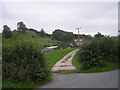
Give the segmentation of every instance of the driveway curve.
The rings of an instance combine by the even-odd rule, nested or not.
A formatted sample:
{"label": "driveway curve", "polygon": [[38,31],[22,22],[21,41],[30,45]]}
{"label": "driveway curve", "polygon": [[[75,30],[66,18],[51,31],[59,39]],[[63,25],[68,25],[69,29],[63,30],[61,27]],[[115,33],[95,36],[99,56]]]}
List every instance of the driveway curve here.
{"label": "driveway curve", "polygon": [[73,57],[75,54],[79,49],[77,49],[72,51],[66,55],[53,66],[52,71],[53,72],[66,71],[76,71],[76,68],[72,65],[72,61]]}
{"label": "driveway curve", "polygon": [[112,71],[101,73],[79,73],[64,75],[55,75],[50,83],[47,84],[40,87],[38,88],[118,88],[118,70],[114,70],[116,71]]}

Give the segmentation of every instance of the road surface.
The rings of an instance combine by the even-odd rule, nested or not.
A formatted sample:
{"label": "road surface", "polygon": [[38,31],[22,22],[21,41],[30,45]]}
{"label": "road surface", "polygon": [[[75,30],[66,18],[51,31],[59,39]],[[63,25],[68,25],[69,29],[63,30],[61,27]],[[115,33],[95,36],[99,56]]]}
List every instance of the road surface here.
{"label": "road surface", "polygon": [[116,71],[112,71],[101,73],[85,73],[87,74],[83,73],[79,73],[64,75],[55,75],[50,83],[47,84],[40,87],[38,88],[118,88],[118,70],[114,70]]}

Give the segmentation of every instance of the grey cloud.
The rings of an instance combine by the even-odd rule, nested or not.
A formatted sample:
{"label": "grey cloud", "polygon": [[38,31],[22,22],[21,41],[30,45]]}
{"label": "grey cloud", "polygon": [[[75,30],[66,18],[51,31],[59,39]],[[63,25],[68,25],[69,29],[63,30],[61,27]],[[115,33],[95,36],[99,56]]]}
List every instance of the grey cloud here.
{"label": "grey cloud", "polygon": [[68,31],[72,32],[77,33],[77,30],[74,29],[77,27],[82,27],[81,33],[94,35],[98,31],[103,33],[106,34],[113,35],[117,35],[117,30],[118,25],[117,21],[118,19],[117,14],[118,16],[118,12],[117,10],[118,6],[117,2],[85,2],[87,3],[83,2],[75,3],[69,2],[57,3],[53,2],[49,3],[21,3],[23,2],[19,3],[15,2],[16,3],[6,3],[8,2],[4,3],[3,14],[4,15],[3,20],[3,25],[6,24],[10,25],[11,28],[14,29],[16,28],[16,24],[18,21],[22,21],[28,26],[26,27],[31,27],[36,29],[39,30],[42,28],[44,28],[47,33],[52,33],[52,31],[58,28]]}

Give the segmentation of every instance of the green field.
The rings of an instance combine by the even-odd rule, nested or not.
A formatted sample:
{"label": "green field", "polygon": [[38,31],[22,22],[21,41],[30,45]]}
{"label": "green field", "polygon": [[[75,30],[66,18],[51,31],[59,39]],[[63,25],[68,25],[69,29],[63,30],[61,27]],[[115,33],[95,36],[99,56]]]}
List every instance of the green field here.
{"label": "green field", "polygon": [[48,61],[48,65],[50,69],[56,64],[56,62],[60,60],[61,59],[70,52],[76,49],[77,48],[72,48],[70,49],[62,49],[58,50],[45,53],[45,55]]}
{"label": "green field", "polygon": [[58,42],[59,41],[53,40],[52,41],[50,37],[44,37],[44,38],[37,35],[37,33],[30,31],[26,31],[26,33],[22,33],[15,31],[12,32],[12,37],[10,38],[4,38],[3,41],[3,45],[5,43],[6,44],[10,44],[14,42],[19,40],[22,41],[33,42],[41,46],[42,49],[44,46],[52,46]]}

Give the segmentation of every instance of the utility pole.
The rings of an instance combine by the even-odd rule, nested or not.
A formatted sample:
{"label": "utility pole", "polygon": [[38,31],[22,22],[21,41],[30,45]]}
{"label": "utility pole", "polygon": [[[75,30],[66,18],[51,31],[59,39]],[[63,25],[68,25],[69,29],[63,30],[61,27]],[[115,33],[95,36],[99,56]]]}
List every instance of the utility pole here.
{"label": "utility pole", "polygon": [[80,41],[79,31],[81,28],[82,27],[78,28],[74,28],[78,30],[78,38]]}

